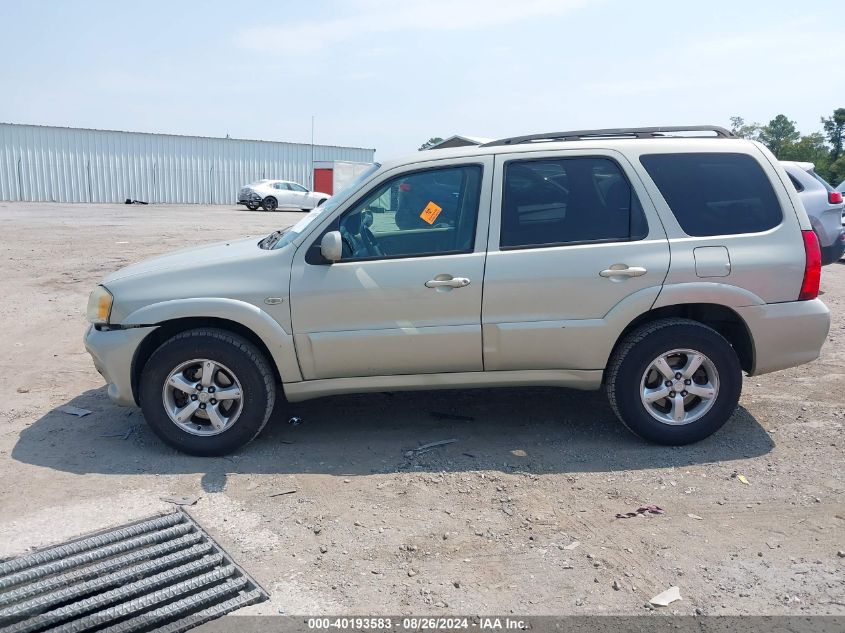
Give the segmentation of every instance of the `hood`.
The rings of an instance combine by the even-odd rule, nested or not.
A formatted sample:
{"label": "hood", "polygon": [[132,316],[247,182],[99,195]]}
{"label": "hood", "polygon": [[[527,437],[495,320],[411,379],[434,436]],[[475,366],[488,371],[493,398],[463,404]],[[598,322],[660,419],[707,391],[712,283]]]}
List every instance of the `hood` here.
{"label": "hood", "polygon": [[241,239],[209,244],[177,251],[145,260],[139,263],[130,265],[106,276],[101,283],[108,287],[109,283],[141,275],[162,272],[176,272],[183,273],[206,267],[209,264],[256,254],[260,249],[257,243],[263,238],[255,236]]}
{"label": "hood", "polygon": [[249,238],[201,246],[153,258],[122,269],[106,277],[102,282],[114,296],[111,317],[111,323],[124,323],[137,310],[158,303],[197,298],[212,298],[233,299],[251,304],[262,309],[266,309],[265,301],[267,297],[285,296],[289,281],[290,263],[295,248],[263,249],[258,246],[259,237]]}

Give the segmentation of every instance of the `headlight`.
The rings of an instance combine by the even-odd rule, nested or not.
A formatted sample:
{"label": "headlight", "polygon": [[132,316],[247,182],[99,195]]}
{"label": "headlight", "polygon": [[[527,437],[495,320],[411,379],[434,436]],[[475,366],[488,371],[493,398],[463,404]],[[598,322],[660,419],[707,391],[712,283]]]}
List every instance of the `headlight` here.
{"label": "headlight", "polygon": [[98,285],[90,294],[87,307],[87,320],[93,324],[108,324],[113,302],[113,297],[109,291],[103,286]]}

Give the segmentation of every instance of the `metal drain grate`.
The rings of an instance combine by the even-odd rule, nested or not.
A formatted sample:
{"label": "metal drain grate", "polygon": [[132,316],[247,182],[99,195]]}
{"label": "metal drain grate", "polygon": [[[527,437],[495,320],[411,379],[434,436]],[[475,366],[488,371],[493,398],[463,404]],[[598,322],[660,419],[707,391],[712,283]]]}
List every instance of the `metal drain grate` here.
{"label": "metal drain grate", "polygon": [[186,512],[180,510],[72,541],[0,563],[0,633],[28,633],[48,628],[65,633],[74,633],[96,629],[113,633],[154,630],[175,633],[187,630],[242,607],[269,599],[267,593],[218,546]]}

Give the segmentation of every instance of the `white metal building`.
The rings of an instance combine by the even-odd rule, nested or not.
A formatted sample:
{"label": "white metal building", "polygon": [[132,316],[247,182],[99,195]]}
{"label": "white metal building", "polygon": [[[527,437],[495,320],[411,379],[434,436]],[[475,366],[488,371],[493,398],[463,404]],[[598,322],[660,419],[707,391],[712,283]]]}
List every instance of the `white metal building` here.
{"label": "white metal building", "polygon": [[293,180],[310,187],[313,181],[313,164],[318,161],[335,161],[373,162],[375,149],[222,138],[200,137],[0,123],[0,200],[13,201],[96,202],[122,202],[128,199],[157,203],[234,203],[240,186],[262,178]]}

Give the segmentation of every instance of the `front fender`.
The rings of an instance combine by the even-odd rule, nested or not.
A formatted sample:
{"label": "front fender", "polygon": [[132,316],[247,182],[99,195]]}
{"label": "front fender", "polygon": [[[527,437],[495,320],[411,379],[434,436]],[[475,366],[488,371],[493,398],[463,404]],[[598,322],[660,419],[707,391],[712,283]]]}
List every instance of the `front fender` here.
{"label": "front fender", "polygon": [[270,352],[284,383],[301,381],[302,377],[299,369],[292,335],[288,333],[269,314],[252,304],[234,299],[222,298],[190,298],[159,302],[142,307],[129,314],[122,322],[123,326],[143,326],[160,325],[168,321],[185,318],[214,318],[232,321],[250,329],[264,344]]}

